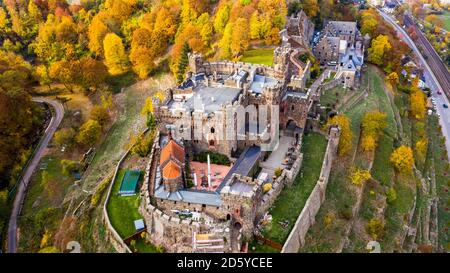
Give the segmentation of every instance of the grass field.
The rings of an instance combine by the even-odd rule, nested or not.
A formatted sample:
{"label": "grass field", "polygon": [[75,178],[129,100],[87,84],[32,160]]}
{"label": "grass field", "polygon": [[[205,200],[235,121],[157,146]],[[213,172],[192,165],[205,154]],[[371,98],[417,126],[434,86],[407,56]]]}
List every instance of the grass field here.
{"label": "grass field", "polygon": [[245,62],[257,64],[262,64],[271,66],[273,63],[273,57],[274,49],[270,48],[266,49],[253,49],[245,51],[240,61]]}
{"label": "grass field", "polygon": [[[304,156],[302,166],[296,179],[291,187],[286,187],[281,193],[270,210],[273,219],[263,230],[263,236],[269,239],[283,244],[287,238],[294,224],[317,181],[318,180],[327,144],[325,137],[316,133],[308,133],[303,138],[302,151]],[[285,229],[278,223],[284,220],[290,221],[287,229]],[[264,249],[258,249],[258,251],[264,251]]]}
{"label": "grass field", "polygon": [[142,218],[138,210],[140,202],[139,194],[132,196],[119,196],[118,193],[120,188],[121,182],[126,170],[119,170],[115,181],[112,189],[109,201],[107,205],[107,209],[110,219],[111,223],[116,230],[123,239],[135,233],[134,221]]}
{"label": "grass field", "polygon": [[450,11],[444,11],[442,15],[439,16],[439,18],[441,18],[443,20],[444,24],[444,29],[448,31],[450,31]]}

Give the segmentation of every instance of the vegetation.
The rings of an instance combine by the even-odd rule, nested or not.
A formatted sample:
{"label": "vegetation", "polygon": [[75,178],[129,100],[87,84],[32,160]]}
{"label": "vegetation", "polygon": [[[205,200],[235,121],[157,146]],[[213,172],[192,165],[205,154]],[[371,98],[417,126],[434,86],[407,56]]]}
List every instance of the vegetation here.
{"label": "vegetation", "polygon": [[273,54],[274,50],[271,48],[265,48],[261,49],[251,49],[244,52],[242,57],[241,57],[240,61],[249,63],[260,64],[269,65],[269,66],[273,65]]}
{"label": "vegetation", "polygon": [[350,119],[344,115],[340,114],[342,115],[337,115],[330,119],[329,120],[327,124],[328,126],[332,125],[336,125],[339,126],[340,130],[340,137],[338,150],[338,154],[341,156],[347,155],[350,151],[352,147],[352,139],[353,137],[352,132],[350,126]]}
{"label": "vegetation", "polygon": [[142,218],[138,210],[140,202],[140,199],[138,194],[131,196],[122,196],[118,195],[120,188],[121,182],[125,174],[126,170],[122,169],[118,173],[112,189],[109,201],[107,205],[107,209],[110,219],[111,223],[116,230],[123,239],[135,233],[134,221]]}
{"label": "vegetation", "polygon": [[[301,168],[292,186],[284,189],[276,200],[269,213],[272,215],[272,221],[265,226],[262,232],[264,237],[277,242],[283,244],[286,239],[303,207],[316,184],[319,177],[326,148],[327,144],[326,140],[322,135],[315,133],[308,133],[303,137],[302,151],[304,156],[304,160]],[[283,227],[282,222],[287,221],[287,227]],[[265,250],[263,248],[257,248],[257,252]]]}
{"label": "vegetation", "polygon": [[230,165],[231,163],[229,159],[226,155],[221,154],[217,152],[211,151],[203,151],[199,153],[194,155],[193,160],[196,161],[204,163],[208,162],[207,161],[207,157],[209,153],[211,165],[212,164],[225,165]]}

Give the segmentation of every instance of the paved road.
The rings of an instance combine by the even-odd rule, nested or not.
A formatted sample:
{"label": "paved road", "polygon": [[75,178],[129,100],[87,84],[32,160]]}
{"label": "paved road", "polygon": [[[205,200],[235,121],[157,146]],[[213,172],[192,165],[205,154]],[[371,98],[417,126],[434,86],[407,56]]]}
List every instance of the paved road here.
{"label": "paved road", "polygon": [[22,179],[18,181],[19,185],[16,192],[8,228],[8,253],[15,253],[17,249],[17,220],[22,208],[27,189],[30,179],[40,160],[43,155],[45,148],[46,148],[63,118],[64,114],[63,106],[57,101],[46,98],[38,98],[33,98],[33,101],[38,102],[44,102],[53,107],[54,109],[54,114],[45,132],[44,136],[36,150],[34,155],[23,174]]}
{"label": "paved road", "polygon": [[[425,60],[415,43],[409,36],[404,29],[395,22],[394,19],[380,10],[378,10],[381,16],[396,29],[402,39],[403,39],[419,58],[424,68],[425,81],[432,91],[432,96],[436,102],[436,111],[440,116],[439,121],[442,128],[443,135],[445,136],[446,141],[445,143],[447,151],[450,151],[450,113],[450,109],[443,108],[443,104],[450,106],[448,98],[445,94],[449,94],[450,88],[448,81],[450,81],[450,77],[445,76],[448,71],[446,67],[443,72],[438,63],[443,61],[437,56],[438,60],[436,59],[436,55],[431,55]],[[439,90],[443,95],[436,94]],[[450,160],[450,152],[448,154]],[[430,63],[427,62],[428,59]],[[431,66],[433,66],[433,71]],[[418,33],[419,37],[420,33]]]}

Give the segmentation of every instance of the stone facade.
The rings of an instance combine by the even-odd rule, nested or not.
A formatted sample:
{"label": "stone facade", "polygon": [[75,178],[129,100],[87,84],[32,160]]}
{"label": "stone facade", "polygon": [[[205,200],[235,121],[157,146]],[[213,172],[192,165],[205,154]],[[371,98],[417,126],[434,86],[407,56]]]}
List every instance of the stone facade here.
{"label": "stone facade", "polygon": [[318,181],[316,185],[307,200],[292,230],[283,246],[282,253],[297,253],[302,245],[304,245],[305,236],[308,230],[315,222],[315,217],[319,210],[321,205],[325,201],[326,190],[330,174],[333,161],[336,158],[339,141],[340,131],[338,127],[331,127],[329,131],[328,143]]}
{"label": "stone facade", "polygon": [[336,79],[340,79],[344,87],[353,87],[358,85],[362,66],[364,62],[364,45],[366,42],[366,38],[363,38],[357,28],[356,22],[335,21],[331,21],[326,23],[318,42],[313,49],[314,54],[323,66],[335,66],[337,72],[335,76]]}

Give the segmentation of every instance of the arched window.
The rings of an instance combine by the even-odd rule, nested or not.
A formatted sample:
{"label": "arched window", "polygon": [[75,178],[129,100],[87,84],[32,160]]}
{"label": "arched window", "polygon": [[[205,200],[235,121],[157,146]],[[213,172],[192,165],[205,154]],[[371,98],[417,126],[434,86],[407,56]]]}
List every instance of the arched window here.
{"label": "arched window", "polygon": [[211,127],[210,131],[211,133],[215,133],[215,131],[214,127]]}

